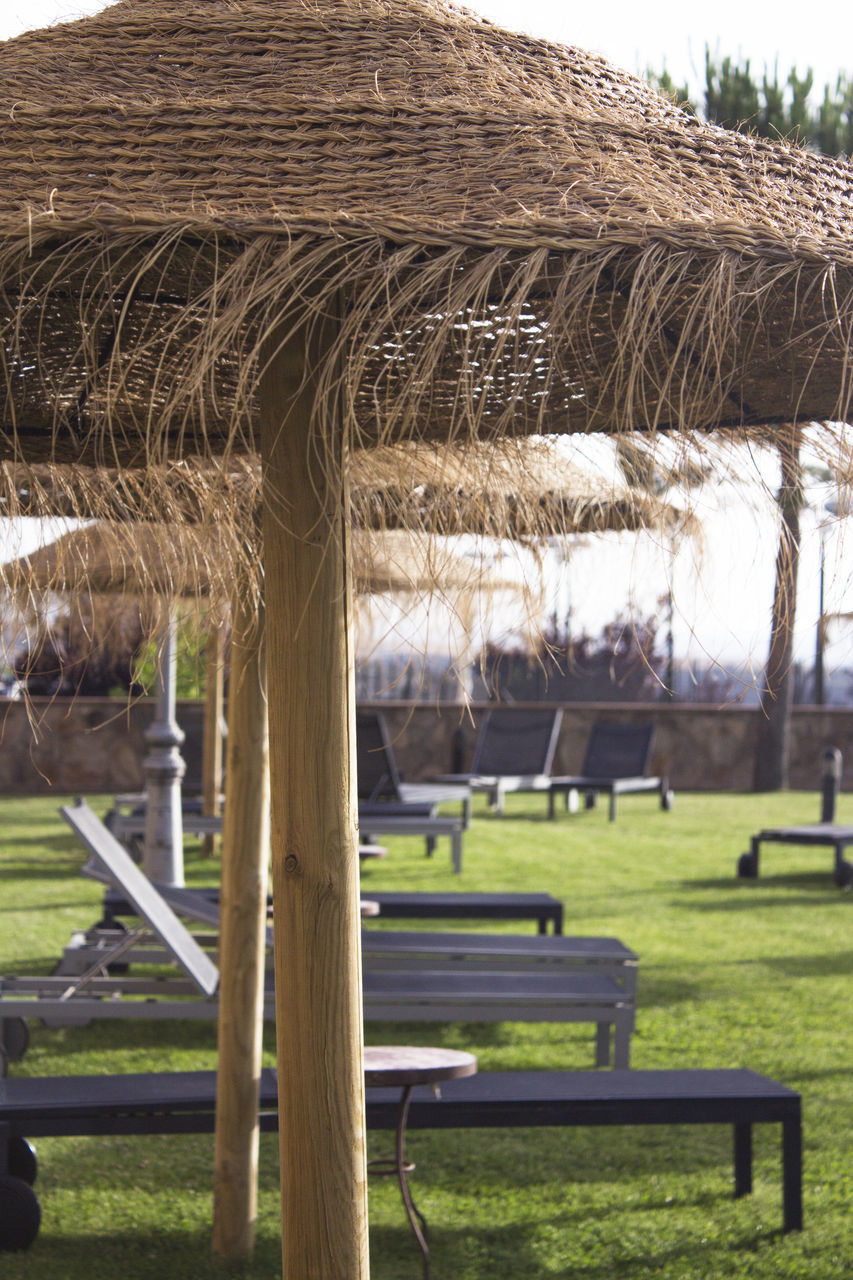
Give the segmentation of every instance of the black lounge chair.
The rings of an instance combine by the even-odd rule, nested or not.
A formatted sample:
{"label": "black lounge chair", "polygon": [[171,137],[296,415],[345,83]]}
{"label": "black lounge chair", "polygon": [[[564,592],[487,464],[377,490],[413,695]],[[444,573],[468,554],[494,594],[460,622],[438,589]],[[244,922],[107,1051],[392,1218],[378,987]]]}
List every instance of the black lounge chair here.
{"label": "black lounge chair", "polygon": [[424,808],[435,810],[440,804],[456,802],[460,804],[465,827],[469,826],[471,813],[471,790],[465,783],[405,782],[397,766],[384,716],[377,712],[359,712],[356,721],[358,791],[359,805],[366,807],[387,803]]}
{"label": "black lounge chair", "polygon": [[760,849],[761,843],[776,843],[809,846],[832,847],[834,854],[833,880],[840,889],[853,885],[853,864],[844,857],[845,850],[853,844],[853,826],[836,823],[836,804],[841,782],[841,752],[834,748],[828,748],[824,754],[820,821],[816,823],[764,829],[751,838],[750,849],[739,857],[737,867],[738,877],[751,879],[758,878]]}
{"label": "black lounge chair", "polygon": [[439,783],[465,783],[474,791],[487,793],[491,806],[499,813],[503,811],[505,794],[512,792],[549,792],[551,772],[562,720],[562,709],[543,709],[501,708],[486,713],[476,743],[470,773],[445,775],[435,780]]}
{"label": "black lounge chair", "polygon": [[[375,711],[357,714],[356,725],[359,825],[363,839],[369,843],[372,837],[391,835],[424,835],[429,856],[433,853],[437,836],[450,836],[453,868],[457,874],[461,871],[462,833],[469,826],[471,811],[471,789],[461,784],[404,783],[398,770],[384,717]],[[461,805],[460,816],[438,814],[442,804],[455,802]]]}
{"label": "black lounge chair", "polygon": [[[155,885],[136,867],[126,850],[83,801],[59,810],[101,868],[87,873],[112,882],[140,921],[140,928],[118,929],[109,921],[72,940],[55,975],[0,978],[0,1046],[11,1028],[12,1038],[26,1042],[25,1019],[39,1018],[49,1026],[81,1024],[94,1019],[216,1019],[219,970],[207,951],[218,939],[189,933],[178,912],[217,928],[219,903],[200,892]],[[395,966],[396,971],[366,966],[363,975],[365,1021],[539,1021],[594,1024],[595,1065],[628,1068],[635,1014],[634,955],[613,939],[580,940],[537,937],[503,945],[500,938],[444,941],[435,938],[400,942],[397,948],[417,967]],[[127,974],[127,965],[173,963],[183,972],[175,976]],[[271,984],[265,997],[265,1017],[275,1016]],[[374,955],[384,944],[368,939],[368,955]]]}
{"label": "black lounge chair", "polygon": [[[657,1070],[485,1072],[442,1084],[441,1091],[418,1085],[412,1093],[402,1126],[410,1130],[495,1127],[723,1124],[733,1127],[733,1192],[738,1198],[753,1190],[753,1124],[780,1124],[783,1232],[802,1230],[802,1111],[800,1094],[752,1071],[732,1069]],[[0,1251],[28,1249],[38,1235],[41,1213],[33,1185],[39,1164],[29,1140],[45,1136],[210,1133],[214,1130],[216,1079],[214,1072],[17,1078],[4,1082],[0,1110]],[[365,1120],[369,1129],[401,1130],[401,1088],[368,1086]],[[264,1068],[259,1083],[259,1125],[265,1132],[277,1129],[278,1090],[275,1070]]]}
{"label": "black lounge chair", "polygon": [[659,795],[661,808],[668,810],[672,807],[673,794],[665,777],[648,775],[654,729],[654,725],[619,724],[598,722],[592,726],[581,774],[573,776],[559,776],[551,779],[549,791],[549,818],[554,818],[556,795],[563,794],[568,809],[579,791],[585,793],[587,808],[593,808],[600,793],[610,795],[609,820],[615,821],[617,796],[626,794],[655,793]]}

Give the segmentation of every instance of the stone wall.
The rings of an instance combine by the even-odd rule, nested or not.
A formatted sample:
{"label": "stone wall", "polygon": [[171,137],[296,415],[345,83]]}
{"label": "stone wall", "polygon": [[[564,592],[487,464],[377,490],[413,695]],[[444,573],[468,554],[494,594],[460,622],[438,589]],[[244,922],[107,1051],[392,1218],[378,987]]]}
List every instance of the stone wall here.
{"label": "stone wall", "polygon": [[[24,702],[0,700],[0,794],[110,794],[141,790],[143,783],[142,764],[146,751],[144,732],[154,717],[154,702],[145,699],[130,706],[114,698],[81,698],[73,699],[34,699],[29,717]],[[187,736],[182,751],[187,761],[187,782],[197,791],[200,787],[203,704],[196,702],[178,703],[178,721]]]}
{"label": "stone wall", "polygon": [[[81,698],[74,700],[34,700],[31,724],[23,702],[0,700],[0,794],[110,794],[141,789],[145,750],[144,731],[153,718],[153,704],[145,699],[131,707],[115,700]],[[656,723],[652,772],[666,774],[675,790],[750,790],[754,745],[760,712],[753,708],[711,708],[674,704],[573,704],[566,704],[555,765],[557,774],[579,771],[589,730],[595,719]],[[388,723],[398,764],[407,779],[416,780],[468,763],[486,704],[474,704],[469,712],[452,705],[383,702],[367,705],[382,711]],[[843,784],[853,790],[853,708],[796,708],[793,715],[791,787],[815,791],[820,785],[822,756],[827,747],[839,747],[847,763]],[[177,719],[188,737],[182,750],[187,762],[188,789],[199,789],[203,707],[199,702],[178,703]]]}
{"label": "stone wall", "polygon": [[[751,790],[753,759],[760,712],[757,708],[708,708],[685,704],[608,704],[564,703],[562,725],[553,772],[571,774],[580,771],[590,727],[597,720],[656,724],[651,772],[668,776],[675,790]],[[453,706],[436,707],[382,702],[371,705],[385,714],[400,770],[412,781],[438,773],[453,771],[460,755],[469,762],[486,704],[475,704],[469,713]],[[820,786],[822,757],[828,747],[838,747],[848,763],[845,784],[853,790],[853,708],[795,708],[793,715],[790,779],[792,788],[813,790]],[[538,704],[516,704],[521,708]]]}

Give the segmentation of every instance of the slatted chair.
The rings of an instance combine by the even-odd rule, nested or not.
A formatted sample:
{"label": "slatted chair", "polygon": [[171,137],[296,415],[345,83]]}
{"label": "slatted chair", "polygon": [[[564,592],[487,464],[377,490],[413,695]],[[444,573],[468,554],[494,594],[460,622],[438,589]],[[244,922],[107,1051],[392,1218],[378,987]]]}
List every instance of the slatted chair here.
{"label": "slatted chair", "polygon": [[469,773],[444,775],[435,780],[439,783],[465,783],[475,792],[485,792],[495,812],[503,812],[505,794],[520,792],[549,792],[551,773],[562,720],[562,710],[558,708],[529,709],[512,707],[495,709],[486,713],[477,740]]}
{"label": "slatted chair", "polygon": [[[360,712],[356,718],[356,730],[359,824],[363,839],[389,835],[424,835],[429,856],[433,853],[438,835],[450,835],[453,867],[457,874],[461,869],[462,833],[471,823],[471,789],[463,784],[406,783],[399,772],[384,717],[379,712]],[[458,803],[462,808],[459,816],[438,813],[444,803]]]}
{"label": "slatted chair", "polygon": [[551,779],[549,789],[549,818],[555,818],[556,796],[562,794],[568,808],[579,793],[585,793],[586,808],[593,808],[599,794],[609,795],[609,820],[615,821],[617,796],[628,794],[655,793],[659,795],[661,807],[667,811],[672,807],[673,795],[666,777],[648,775],[655,726],[648,724],[625,724],[600,722],[592,725],[581,773],[574,776],[559,776]]}

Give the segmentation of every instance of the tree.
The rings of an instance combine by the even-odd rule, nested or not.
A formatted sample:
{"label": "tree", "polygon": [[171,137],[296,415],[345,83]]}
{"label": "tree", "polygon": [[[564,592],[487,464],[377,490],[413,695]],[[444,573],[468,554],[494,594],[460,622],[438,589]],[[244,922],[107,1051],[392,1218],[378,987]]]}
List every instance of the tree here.
{"label": "tree", "polygon": [[647,76],[666,96],[673,98],[694,114],[724,127],[765,137],[793,139],[808,147],[828,155],[850,155],[853,151],[853,79],[840,72],[834,85],[824,85],[822,101],[815,110],[808,102],[815,84],[811,68],[801,77],[794,66],[780,84],[778,68],[775,64],[771,75],[765,65],[760,80],[753,74],[750,60],[736,61],[727,56],[718,61],[705,46],[705,91],[701,105],[691,99],[687,86],[676,86],[666,69],[660,73],[648,72]]}
{"label": "tree", "polygon": [[595,636],[583,631],[571,637],[555,625],[544,633],[542,649],[537,654],[505,649],[490,642],[483,651],[487,685],[495,696],[511,701],[652,701],[660,694],[665,666],[665,656],[658,648],[658,619],[653,616],[639,620],[620,613]]}
{"label": "tree", "polygon": [[[765,67],[760,87],[752,75],[749,60],[737,64],[727,57],[717,63],[706,46],[704,117],[727,128],[769,137],[793,138],[808,147],[830,155],[853,154],[853,81],[840,72],[834,87],[825,86],[821,106],[814,112],[808,104],[814,81],[810,68],[802,78],[793,67],[781,87],[776,66],[771,80]],[[778,498],[781,518],[768,659],[761,695],[762,714],[754,759],[754,790],[761,791],[779,790],[787,785],[791,712],[793,696],[793,636],[799,552],[799,513],[803,504],[803,479],[798,432],[780,433],[781,483]],[[671,94],[672,80],[665,74],[651,78],[662,90]],[[700,115],[695,104],[689,103],[689,109]]]}
{"label": "tree", "polygon": [[757,791],[773,791],[787,787],[788,777],[791,708],[793,699],[793,637],[799,556],[800,514],[803,504],[803,471],[801,459],[801,436],[798,429],[788,428],[779,432],[781,481],[777,499],[781,517],[780,537],[777,552],[769,653],[761,692],[761,712],[754,761],[753,787]]}

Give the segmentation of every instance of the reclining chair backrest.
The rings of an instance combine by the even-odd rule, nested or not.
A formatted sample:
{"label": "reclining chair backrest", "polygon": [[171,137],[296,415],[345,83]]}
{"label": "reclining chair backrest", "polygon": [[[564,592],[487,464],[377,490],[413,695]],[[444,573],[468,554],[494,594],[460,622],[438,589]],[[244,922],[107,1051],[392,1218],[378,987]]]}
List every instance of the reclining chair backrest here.
{"label": "reclining chair backrest", "polygon": [[510,708],[489,711],[485,716],[476,744],[471,770],[473,774],[485,776],[546,775],[551,773],[562,717],[562,709],[529,710]]}
{"label": "reclining chair backrest", "polygon": [[581,776],[596,778],[614,778],[641,777],[646,774],[649,764],[654,727],[650,725],[603,723],[595,723],[591,730]]}
{"label": "reclining chair backrest", "polygon": [[171,954],[176,962],[196,984],[204,995],[211,996],[216,990],[220,979],[217,967],[142,870],[136,866],[127,851],[106,827],[85,802],[78,800],[76,804],[61,807],[59,811],[95,859],[99,860],[108,878],[132,905],[139,917],[145,921]]}
{"label": "reclining chair backrest", "polygon": [[400,779],[384,718],[380,713],[360,712],[356,717],[357,781],[358,800],[367,802],[381,799],[400,800],[399,784]]}

